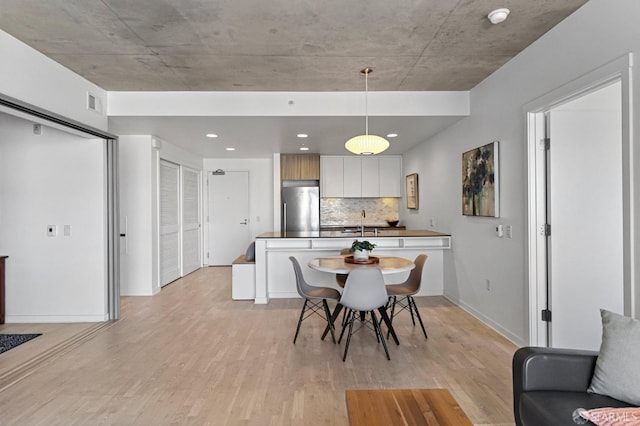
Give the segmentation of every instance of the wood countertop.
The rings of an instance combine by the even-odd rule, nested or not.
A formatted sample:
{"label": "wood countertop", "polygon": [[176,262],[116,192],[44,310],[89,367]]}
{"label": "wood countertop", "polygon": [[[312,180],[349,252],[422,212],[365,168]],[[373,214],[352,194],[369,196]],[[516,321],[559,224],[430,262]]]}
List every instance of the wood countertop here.
{"label": "wood countertop", "polygon": [[[317,231],[315,232],[269,232],[258,235],[256,238],[270,239],[289,238],[342,238],[355,239],[362,238],[360,232],[326,231]],[[380,238],[391,237],[395,238],[402,237],[438,237],[451,236],[449,234],[426,230],[398,229],[388,228],[378,229],[378,236],[374,235],[374,231],[365,231],[364,238]]]}

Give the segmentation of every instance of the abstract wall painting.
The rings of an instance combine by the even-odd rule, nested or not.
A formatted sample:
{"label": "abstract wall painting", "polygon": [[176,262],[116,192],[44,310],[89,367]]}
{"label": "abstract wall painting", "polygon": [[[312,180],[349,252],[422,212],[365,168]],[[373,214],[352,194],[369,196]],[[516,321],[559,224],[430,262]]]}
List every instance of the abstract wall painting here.
{"label": "abstract wall painting", "polygon": [[472,216],[499,217],[499,153],[498,142],[496,141],[474,149],[462,154],[462,207],[463,215]]}

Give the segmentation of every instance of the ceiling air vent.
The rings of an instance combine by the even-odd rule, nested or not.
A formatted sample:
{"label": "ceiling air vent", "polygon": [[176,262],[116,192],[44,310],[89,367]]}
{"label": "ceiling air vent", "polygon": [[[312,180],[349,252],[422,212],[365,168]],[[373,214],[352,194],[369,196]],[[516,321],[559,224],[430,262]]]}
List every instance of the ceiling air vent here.
{"label": "ceiling air vent", "polygon": [[102,103],[100,98],[95,95],[91,93],[87,92],[87,109],[98,113],[102,113]]}

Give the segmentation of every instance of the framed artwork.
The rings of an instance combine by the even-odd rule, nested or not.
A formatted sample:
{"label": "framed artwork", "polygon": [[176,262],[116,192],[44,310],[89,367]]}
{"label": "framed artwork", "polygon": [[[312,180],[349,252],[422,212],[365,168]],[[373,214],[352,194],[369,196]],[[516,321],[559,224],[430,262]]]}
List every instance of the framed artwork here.
{"label": "framed artwork", "polygon": [[473,216],[499,217],[499,149],[498,142],[495,141],[486,145],[473,149],[462,154],[462,215]]}
{"label": "framed artwork", "polygon": [[414,173],[406,176],[406,191],[407,209],[418,209],[418,174]]}

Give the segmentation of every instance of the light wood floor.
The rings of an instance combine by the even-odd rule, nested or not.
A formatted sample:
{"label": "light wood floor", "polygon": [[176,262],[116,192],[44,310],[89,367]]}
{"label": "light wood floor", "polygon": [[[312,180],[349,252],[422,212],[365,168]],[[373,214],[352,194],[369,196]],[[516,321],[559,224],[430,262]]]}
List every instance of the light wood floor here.
{"label": "light wood floor", "polygon": [[[387,361],[372,332],[362,330],[352,338],[347,362],[341,362],[343,346],[319,338],[324,326],[321,317],[310,318],[304,322],[296,346],[291,343],[301,303],[299,299],[273,300],[266,306],[230,299],[230,267],[215,267],[202,269],[166,287],[155,297],[123,297],[120,320],[0,393],[0,425],[107,425],[154,425],[177,424],[212,425],[347,425],[345,389],[419,388],[447,387],[474,424],[513,424],[511,401],[511,357],[517,347],[440,296],[416,298],[429,334],[429,341],[424,340],[419,327],[413,328],[407,313],[394,320],[401,346],[390,345],[391,361]],[[1,363],[13,350],[0,355]]]}

